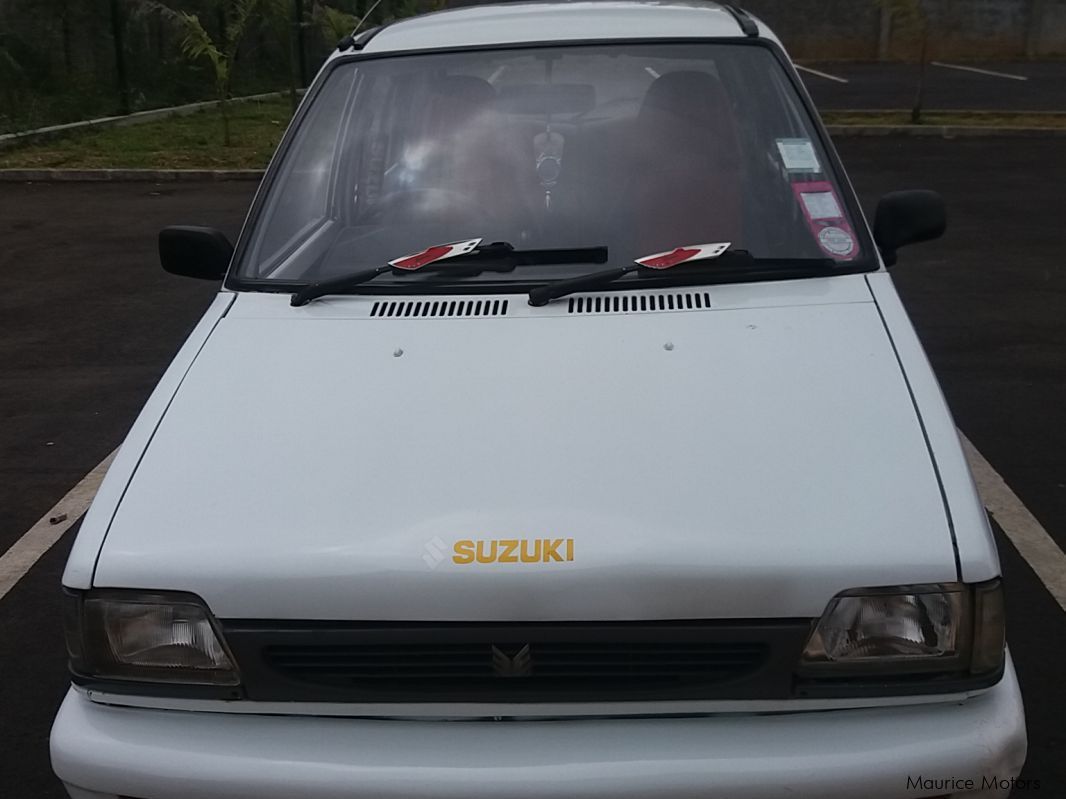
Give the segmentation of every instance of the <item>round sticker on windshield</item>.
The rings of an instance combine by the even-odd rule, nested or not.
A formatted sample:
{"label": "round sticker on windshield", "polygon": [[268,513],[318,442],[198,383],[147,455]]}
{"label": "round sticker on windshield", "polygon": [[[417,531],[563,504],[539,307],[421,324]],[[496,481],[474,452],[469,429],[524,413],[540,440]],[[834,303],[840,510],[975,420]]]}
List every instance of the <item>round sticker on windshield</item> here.
{"label": "round sticker on windshield", "polygon": [[818,240],[823,250],[834,256],[847,257],[854,253],[855,243],[850,233],[837,226],[828,226],[819,231]]}

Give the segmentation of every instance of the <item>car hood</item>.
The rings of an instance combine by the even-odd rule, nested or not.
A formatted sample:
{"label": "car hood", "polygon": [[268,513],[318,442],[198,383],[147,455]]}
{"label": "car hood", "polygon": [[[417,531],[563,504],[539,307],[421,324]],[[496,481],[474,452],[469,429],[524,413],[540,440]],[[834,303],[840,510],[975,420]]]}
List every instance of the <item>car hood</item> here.
{"label": "car hood", "polygon": [[[833,594],[852,587],[957,580],[952,538],[922,429],[888,335],[862,276],[649,293],[679,298],[677,310],[579,313],[566,301],[535,310],[511,294],[507,313],[487,299],[485,315],[423,318],[367,297],[328,298],[295,310],[284,295],[239,294],[192,365],[137,467],[102,547],[94,585],[188,591],[201,595],[220,618],[404,620],[574,620],[809,617],[818,615]],[[525,541],[538,562],[499,562],[509,545],[497,545],[497,562],[455,563],[456,541]],[[685,293],[705,299],[689,308]]]}

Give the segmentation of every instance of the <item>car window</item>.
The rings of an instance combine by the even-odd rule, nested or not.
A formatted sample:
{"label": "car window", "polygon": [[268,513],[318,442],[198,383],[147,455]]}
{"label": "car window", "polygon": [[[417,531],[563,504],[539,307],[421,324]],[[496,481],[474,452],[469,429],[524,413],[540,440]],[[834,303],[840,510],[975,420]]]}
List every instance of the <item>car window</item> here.
{"label": "car window", "polygon": [[[848,267],[867,258],[855,223],[847,211],[842,188],[792,83],[768,48],[728,44],[614,44],[508,49],[386,57],[339,63],[331,69],[281,163],[240,265],[240,276],[291,281],[322,280],[386,262],[436,244],[474,238],[537,249],[606,246],[615,264],[688,244],[728,241],[758,258],[830,258]],[[462,277],[462,282],[553,279],[581,273],[588,265],[556,264]],[[410,276],[385,276],[378,283],[403,284]]]}
{"label": "car window", "polygon": [[284,163],[280,177],[284,190],[271,192],[260,225],[253,257],[259,264],[258,271],[263,271],[291,256],[303,242],[330,218],[330,187],[335,168],[335,159],[339,148],[340,126],[354,75],[348,70],[337,75],[325,85],[305,122],[300,128],[290,151],[291,156]]}

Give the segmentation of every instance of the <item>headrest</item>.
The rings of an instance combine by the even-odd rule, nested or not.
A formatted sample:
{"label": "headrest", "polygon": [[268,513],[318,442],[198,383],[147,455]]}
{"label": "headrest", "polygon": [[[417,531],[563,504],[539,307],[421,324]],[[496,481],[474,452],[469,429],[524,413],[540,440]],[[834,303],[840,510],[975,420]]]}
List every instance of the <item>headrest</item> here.
{"label": "headrest", "polygon": [[677,71],[662,75],[651,84],[647,91],[639,113],[640,118],[651,115],[666,114],[702,127],[709,127],[723,121],[722,117],[731,117],[731,110],[728,96],[719,80],[709,73],[697,71]]}

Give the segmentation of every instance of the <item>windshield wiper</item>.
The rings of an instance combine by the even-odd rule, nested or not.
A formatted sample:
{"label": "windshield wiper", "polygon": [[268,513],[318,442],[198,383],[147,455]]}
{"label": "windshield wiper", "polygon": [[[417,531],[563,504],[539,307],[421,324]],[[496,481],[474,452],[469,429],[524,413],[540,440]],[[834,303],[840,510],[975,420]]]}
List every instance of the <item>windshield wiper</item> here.
{"label": "windshield wiper", "polygon": [[[309,284],[293,294],[290,303],[294,307],[302,306],[319,297],[331,294],[343,293],[386,272],[402,273],[416,271],[445,260],[449,262],[445,269],[449,270],[456,265],[468,263],[477,264],[495,263],[494,271],[512,271],[516,266],[588,263],[606,263],[609,254],[605,246],[564,249],[516,249],[508,242],[496,242],[482,246],[480,238],[431,247],[421,252],[391,261],[381,266],[366,269],[333,279]],[[477,274],[488,269],[484,266],[474,272],[462,271],[463,275]]]}
{"label": "windshield wiper", "polygon": [[529,305],[536,307],[544,306],[553,300],[578,292],[598,288],[616,281],[628,274],[637,271],[649,273],[687,264],[709,267],[711,271],[702,273],[716,282],[724,282],[721,278],[808,277],[834,274],[840,265],[830,258],[756,258],[745,250],[731,250],[725,243],[714,245],[694,245],[647,257],[625,266],[552,282],[532,289],[529,293]]}

